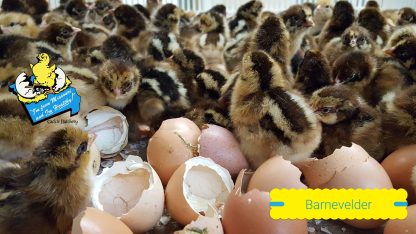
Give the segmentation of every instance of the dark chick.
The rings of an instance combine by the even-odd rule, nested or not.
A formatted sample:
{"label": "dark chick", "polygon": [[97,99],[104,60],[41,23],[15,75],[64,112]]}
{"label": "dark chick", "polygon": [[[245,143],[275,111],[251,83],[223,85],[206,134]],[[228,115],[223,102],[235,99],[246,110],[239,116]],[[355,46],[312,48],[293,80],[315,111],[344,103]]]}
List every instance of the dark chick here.
{"label": "dark chick", "polygon": [[382,143],[381,116],[376,110],[366,104],[353,89],[344,85],[327,86],[315,92],[314,92],[310,100],[310,103],[318,119],[323,123],[322,130],[322,141],[320,146],[314,154],[320,158],[325,157],[333,153],[337,149],[343,146],[350,147],[353,142],[363,147],[371,156],[380,162],[384,154]]}
{"label": "dark chick", "polygon": [[117,35],[123,36],[130,40],[139,36],[141,32],[146,29],[146,21],[142,14],[137,11],[133,6],[125,5],[121,5],[115,9],[113,13],[116,21],[116,31]]}
{"label": "dark chick", "polygon": [[367,8],[375,8],[379,10],[380,8],[378,2],[373,0],[370,0],[369,2],[368,0],[365,6]]}
{"label": "dark chick", "polygon": [[339,37],[343,33],[345,29],[349,27],[353,23],[355,19],[353,6],[349,2],[345,1],[338,1],[334,7],[333,14],[329,21],[327,22],[319,36],[318,44],[322,49],[332,38]]}
{"label": "dark chick", "polygon": [[396,46],[387,50],[386,51],[387,54],[390,55],[400,61],[411,73],[414,81],[416,81],[416,38],[411,38],[400,41]]}
{"label": "dark chick", "polygon": [[[379,41],[382,42],[378,44],[385,44],[388,39],[388,26],[386,20],[379,10],[376,8],[369,7],[371,8],[366,8],[361,11],[360,12],[357,20],[359,25],[367,29],[370,33],[374,41]],[[379,40],[377,39],[380,38]]]}
{"label": "dark chick", "polygon": [[78,21],[83,22],[85,19],[86,15],[88,11],[88,8],[84,1],[85,0],[69,0],[65,5],[65,11],[67,15]]}
{"label": "dark chick", "polygon": [[241,34],[244,34],[252,31],[256,28],[258,24],[257,20],[263,8],[263,5],[261,1],[254,1],[254,0],[246,3],[238,8],[236,14],[229,22],[230,36],[233,38],[235,38]]}
{"label": "dark chick", "polygon": [[147,49],[147,54],[151,56],[154,60],[161,61],[163,61],[167,59],[173,55],[173,51],[174,51],[183,47],[182,46],[178,40],[177,36],[174,33],[165,31],[158,31],[160,32],[156,32],[151,40]]}
{"label": "dark chick", "polygon": [[179,23],[180,19],[181,11],[178,7],[173,4],[168,3],[160,7],[154,15],[152,20],[153,24],[158,30],[162,30],[175,33],[175,34],[179,34]]}
{"label": "dark chick", "polygon": [[108,37],[104,42],[101,47],[101,50],[103,58],[111,60],[117,60],[124,61],[128,63],[132,63],[136,54],[136,52],[133,48],[130,42],[125,38],[121,36],[115,35]]}
{"label": "dark chick", "polygon": [[283,155],[287,160],[296,161],[308,158],[319,144],[321,135],[321,126],[303,97],[295,91],[288,87],[288,83],[279,65],[268,55],[264,52],[260,51],[246,53],[242,61],[241,73],[237,80],[234,88],[232,94],[230,113],[235,135],[239,138],[242,151],[253,168],[257,168],[265,161],[271,157],[278,155]]}
{"label": "dark chick", "polygon": [[305,55],[304,58],[299,67],[299,70],[296,77],[296,82],[295,87],[304,94],[308,96],[312,94],[315,91],[325,86],[333,84],[331,69],[327,60],[319,51],[314,51],[308,50]]}
{"label": "dark chick", "polygon": [[50,134],[45,140],[42,145],[35,150],[32,158],[13,167],[2,168],[0,172],[0,191],[1,195],[0,212],[0,233],[70,233],[73,219],[80,211],[86,207],[89,200],[90,188],[90,180],[92,176],[92,168],[89,147],[90,141],[87,133],[72,127],[68,127]]}
{"label": "dark chick", "polygon": [[42,20],[42,15],[48,12],[49,6],[48,1],[46,0],[3,0],[2,3],[1,7],[3,11],[8,12],[18,12],[27,14],[32,16],[35,20],[37,24],[40,24]]}
{"label": "dark chick", "polygon": [[403,8],[399,11],[399,17],[397,21],[397,25],[403,26],[402,25],[416,24],[416,12],[414,9],[407,7]]}

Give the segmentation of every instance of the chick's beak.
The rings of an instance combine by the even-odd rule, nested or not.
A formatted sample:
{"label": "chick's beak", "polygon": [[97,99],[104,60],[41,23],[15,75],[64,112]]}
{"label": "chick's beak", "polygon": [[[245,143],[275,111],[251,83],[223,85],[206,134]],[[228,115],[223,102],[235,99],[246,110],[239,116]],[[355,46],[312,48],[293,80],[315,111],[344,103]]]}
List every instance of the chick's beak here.
{"label": "chick's beak", "polygon": [[358,39],[355,38],[351,39],[350,44],[351,47],[356,47],[357,45],[357,40]]}
{"label": "chick's beak", "polygon": [[384,51],[385,55],[392,56],[394,56],[394,48],[389,48],[391,49],[388,49]]}
{"label": "chick's beak", "polygon": [[80,28],[72,27],[71,27],[73,31],[73,34],[78,34],[76,33],[81,32],[81,29]]}
{"label": "chick's beak", "polygon": [[312,19],[306,19],[303,25],[305,27],[314,27],[315,25]]}
{"label": "chick's beak", "polygon": [[121,96],[122,96],[122,94],[121,89],[117,89],[119,88],[115,89],[114,90],[113,92],[117,99],[118,98]]}

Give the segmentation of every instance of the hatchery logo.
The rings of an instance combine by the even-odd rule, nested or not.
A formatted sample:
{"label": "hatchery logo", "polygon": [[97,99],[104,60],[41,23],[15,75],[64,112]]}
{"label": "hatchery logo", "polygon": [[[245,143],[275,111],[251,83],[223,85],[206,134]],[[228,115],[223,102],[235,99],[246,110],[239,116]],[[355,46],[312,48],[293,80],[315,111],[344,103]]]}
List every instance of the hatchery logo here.
{"label": "hatchery logo", "polygon": [[17,77],[15,83],[9,86],[9,91],[15,94],[24,107],[33,125],[37,124],[51,118],[69,111],[70,111],[72,117],[79,112],[81,98],[76,92],[75,88],[71,87],[71,82],[62,69],[58,67],[54,64],[50,64],[50,59],[49,55],[45,53],[42,53],[37,56],[38,62],[34,65],[30,64],[33,75],[29,76],[23,72]]}

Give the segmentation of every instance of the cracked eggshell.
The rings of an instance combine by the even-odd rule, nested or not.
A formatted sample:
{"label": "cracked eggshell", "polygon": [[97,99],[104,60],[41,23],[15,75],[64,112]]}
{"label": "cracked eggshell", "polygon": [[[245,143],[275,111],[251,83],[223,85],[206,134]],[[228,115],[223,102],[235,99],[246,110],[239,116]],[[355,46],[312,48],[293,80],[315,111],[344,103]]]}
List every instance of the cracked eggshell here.
{"label": "cracked eggshell", "polygon": [[96,135],[96,145],[98,149],[101,153],[103,158],[105,158],[104,154],[105,155],[113,155],[119,152],[127,145],[128,141],[128,125],[126,117],[120,112],[110,107],[104,106],[92,111],[85,116],[86,122],[87,120],[87,125],[84,130],[85,130]]}
{"label": "cracked eggshell", "polygon": [[225,233],[229,234],[252,233],[271,233],[278,234],[282,233],[301,234],[307,234],[307,220],[273,220],[270,216],[270,205],[269,207],[270,197],[269,192],[259,191],[258,189],[254,189],[247,191],[247,187],[253,174],[253,173],[246,170],[242,170],[237,178],[235,187],[229,196],[225,205],[222,222]]}
{"label": "cracked eggshell", "polygon": [[161,126],[149,141],[147,151],[147,155],[148,161],[157,172],[163,184],[166,185],[172,175],[179,166],[189,159],[197,155],[197,151],[198,139],[201,133],[201,132],[197,125],[190,120],[185,118],[178,118],[174,119],[169,119],[162,122]]}
{"label": "cracked eggshell", "polygon": [[162,184],[157,174],[149,164],[143,161],[137,156],[129,156],[125,161],[115,162],[113,167],[104,169],[101,175],[96,178],[94,187],[92,193],[92,201],[95,208],[108,212],[122,221],[135,233],[142,233],[147,231],[154,227],[160,219],[162,215],[164,207],[164,193]]}
{"label": "cracked eggshell", "polygon": [[[351,147],[345,147],[345,146],[335,150],[332,154],[320,160],[314,159],[307,160],[296,164],[304,174],[306,184],[311,188],[346,188],[344,189],[353,188],[370,188],[368,189],[377,188],[381,189],[384,188],[388,189],[393,188],[390,178],[379,162],[378,162],[373,158],[360,146],[354,143],[353,143]],[[375,228],[383,224],[386,220],[343,220],[344,222],[356,227],[366,229]]]}
{"label": "cracked eggshell", "polygon": [[188,160],[177,169],[172,176],[166,188],[166,205],[169,212],[174,219],[181,224],[186,225],[192,221],[197,219],[200,214],[212,217],[220,217],[222,212],[222,208],[229,194],[233,187],[233,182],[229,173],[226,169],[217,164],[211,159],[203,157],[195,157]]}
{"label": "cracked eggshell", "polygon": [[96,175],[98,174],[100,167],[101,160],[101,156],[99,151],[94,142],[94,143],[91,144],[89,151],[91,156],[92,162],[93,174]]}
{"label": "cracked eggshell", "polygon": [[113,233],[122,234],[133,234],[133,232],[122,222],[120,220],[109,214],[100,210],[91,207],[87,207],[85,211],[81,212],[73,221],[72,229],[71,234],[94,234],[98,233],[103,234],[115,234]]}
{"label": "cracked eggshell", "polygon": [[228,170],[233,178],[235,179],[241,170],[250,167],[240,148],[240,145],[237,140],[232,133],[228,130],[222,127],[215,125],[207,124],[203,129],[199,141],[199,154],[212,159],[215,162]]}
{"label": "cracked eggshell", "polygon": [[381,164],[384,168],[388,174],[393,184],[394,188],[398,189],[401,188],[405,189],[408,193],[408,199],[409,204],[416,204],[416,193],[414,185],[411,180],[413,168],[416,166],[416,145],[409,145],[401,148],[395,151],[385,158]]}
{"label": "cracked eggshell", "polygon": [[408,211],[407,217],[403,220],[399,220],[395,219],[387,221],[387,222],[384,229],[384,234],[408,233],[416,233],[416,221],[415,223],[416,217],[416,205],[412,205],[407,207],[407,213]]}
{"label": "cracked eggshell", "polygon": [[308,187],[302,183],[300,179],[302,174],[300,170],[291,163],[290,161],[286,160],[281,156],[276,156],[269,159],[265,162],[255,171],[250,180],[248,187],[248,191],[251,191],[253,189],[257,189],[261,191],[269,192],[275,188],[289,188],[303,189]]}
{"label": "cracked eggshell", "polygon": [[184,229],[180,231],[177,231],[173,234],[194,234],[198,233],[219,234],[224,234],[224,233],[221,222],[218,218],[212,217],[203,216],[199,216],[197,220],[196,221],[192,221],[190,224],[186,225]]}

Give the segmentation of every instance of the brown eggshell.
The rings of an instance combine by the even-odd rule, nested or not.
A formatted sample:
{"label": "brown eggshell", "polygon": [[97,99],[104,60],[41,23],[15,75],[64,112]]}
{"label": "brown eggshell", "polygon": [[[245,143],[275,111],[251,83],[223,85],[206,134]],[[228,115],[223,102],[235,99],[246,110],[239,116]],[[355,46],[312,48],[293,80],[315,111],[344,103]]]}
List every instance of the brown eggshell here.
{"label": "brown eggshell", "polygon": [[173,234],[190,234],[199,233],[220,234],[224,234],[223,228],[221,222],[218,218],[202,216],[199,216],[197,220],[196,221],[192,221],[190,224],[186,225],[184,229],[180,231],[177,231]]}
{"label": "brown eggshell", "polygon": [[197,155],[197,151],[198,139],[201,133],[200,129],[191,120],[184,118],[179,118],[175,119],[170,119],[163,121],[161,126],[156,132],[150,140],[148,145],[147,152],[148,161],[158,174],[163,184],[166,185],[170,178],[177,168],[187,160]]}
{"label": "brown eggshell", "polygon": [[270,216],[270,205],[269,207],[270,197],[268,192],[264,192],[254,189],[246,193],[245,192],[249,179],[251,173],[244,170],[240,172],[240,173],[236,181],[236,186],[228,198],[224,209],[223,220],[223,226],[225,233],[230,234],[253,233],[271,233],[275,234],[282,233],[291,233],[295,234],[300,233],[304,234],[307,233],[307,224],[306,220],[273,220]]}
{"label": "brown eggshell", "polygon": [[407,207],[408,214],[405,220],[390,220],[386,223],[384,231],[384,234],[388,234],[409,233],[416,233],[416,205],[412,205],[412,206]]}
{"label": "brown eggshell", "polygon": [[222,127],[216,125],[212,125],[208,124],[206,128],[202,129],[202,133],[199,140],[199,154],[205,157],[211,158],[215,162],[228,170],[233,178],[236,178],[238,174],[241,170],[245,168],[250,168],[247,161],[241,150],[238,142],[232,133],[228,130]]}
{"label": "brown eggshell", "polygon": [[72,234],[98,234],[96,233],[105,234],[115,234],[113,233],[122,234],[133,234],[133,232],[122,222],[118,219],[111,215],[107,213],[94,208],[89,207],[84,211],[82,212],[74,219],[72,227]]}
{"label": "brown eggshell", "polygon": [[295,188],[299,189],[308,188],[300,180],[301,175],[301,171],[290,162],[284,159],[280,156],[276,156],[269,159],[265,162],[258,168],[256,170],[250,180],[248,187],[248,191],[255,189],[262,191],[269,192],[275,188]]}
{"label": "brown eggshell", "polygon": [[193,208],[197,206],[191,204],[192,201],[201,201],[201,197],[212,199],[212,191],[221,191],[222,196],[218,196],[219,201],[214,204],[218,205],[217,209],[221,208],[221,204],[225,203],[226,198],[233,188],[233,182],[228,171],[208,158],[202,157],[194,157],[183,164],[177,169],[170,179],[165,191],[166,207],[173,219],[184,225],[188,224],[192,221],[196,220],[200,214],[204,215],[208,215],[211,217],[218,217],[220,210],[212,210],[209,206],[206,211],[202,212]]}
{"label": "brown eggshell", "polygon": [[399,149],[388,156],[382,163],[382,165],[390,177],[393,184],[394,188],[398,189],[401,188],[405,189],[408,193],[408,199],[409,204],[416,204],[416,197],[415,190],[412,183],[411,178],[413,167],[416,167],[416,145],[411,145]]}
{"label": "brown eggshell", "polygon": [[[307,160],[296,164],[304,174],[306,183],[311,188],[384,188],[389,189],[393,187],[389,177],[383,167],[360,146],[353,143],[351,147],[342,147],[334,151],[334,153],[320,160]],[[368,229],[375,228],[383,224],[386,220],[344,220],[344,222],[359,228]]]}

